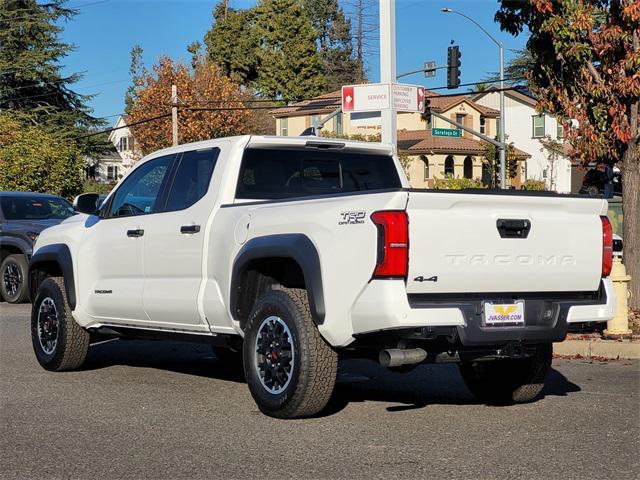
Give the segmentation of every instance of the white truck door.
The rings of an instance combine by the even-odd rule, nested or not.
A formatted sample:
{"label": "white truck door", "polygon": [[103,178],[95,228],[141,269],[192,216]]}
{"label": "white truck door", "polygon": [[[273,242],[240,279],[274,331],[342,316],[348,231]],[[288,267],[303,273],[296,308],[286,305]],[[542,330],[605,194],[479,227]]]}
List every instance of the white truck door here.
{"label": "white truck door", "polygon": [[140,164],[124,181],[113,195],[104,218],[88,217],[85,234],[79,250],[78,272],[81,300],[89,315],[107,323],[134,323],[148,320],[141,301],[144,282],[143,253],[148,220],[157,216],[159,196],[165,183],[175,155],[170,155],[152,159]]}
{"label": "white truck door", "polygon": [[145,283],[143,297],[144,308],[152,324],[173,328],[204,329],[207,324],[198,307],[198,296],[203,277],[203,252],[207,225],[218,191],[213,187],[217,183],[211,181],[222,146],[184,152],[180,154],[166,199],[163,213],[149,219],[145,236],[144,266],[145,270]]}

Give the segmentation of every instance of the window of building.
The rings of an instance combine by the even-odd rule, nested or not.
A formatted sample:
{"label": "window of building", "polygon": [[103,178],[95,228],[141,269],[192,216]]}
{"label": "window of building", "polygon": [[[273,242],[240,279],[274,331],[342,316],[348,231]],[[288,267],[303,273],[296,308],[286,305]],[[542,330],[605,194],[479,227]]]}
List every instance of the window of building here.
{"label": "window of building", "polygon": [[471,179],[473,176],[473,161],[471,157],[467,156],[464,161],[463,166],[463,172],[464,178]]}
{"label": "window of building", "polygon": [[444,165],[444,174],[453,176],[454,174],[454,160],[453,156],[450,155],[446,157]]}
{"label": "window of building", "polygon": [[280,119],[280,136],[288,136],[288,119],[289,118],[285,117]]}
{"label": "window of building", "polygon": [[109,217],[117,217],[141,215],[153,213],[157,211],[156,201],[166,175],[175,155],[170,155],[157,158],[145,162],[133,171],[121,185],[115,193],[113,200],[111,204]]}
{"label": "window of building", "polygon": [[107,180],[112,181],[117,180],[117,170],[118,170],[117,166],[113,165],[109,165],[108,167],[107,165]]}
{"label": "window of building", "polygon": [[125,151],[129,150],[129,137],[121,137],[119,140],[118,147],[118,151],[122,152]]}
{"label": "window of building", "polygon": [[480,119],[480,133],[485,134],[486,134],[486,118],[483,116],[481,116]]}
{"label": "window of building", "polygon": [[421,159],[424,163],[424,179],[425,181],[429,179],[430,177],[429,164],[429,160],[427,156],[423,155],[419,157],[421,158]]}
{"label": "window of building", "polygon": [[558,121],[557,130],[557,138],[560,139],[564,138],[564,130],[563,125],[559,122]]}
{"label": "window of building", "polygon": [[169,192],[166,206],[163,211],[173,211],[185,209],[196,203],[199,200],[207,193],[216,162],[219,154],[219,148],[205,150],[185,152],[182,156]]}
{"label": "window of building", "polygon": [[343,117],[342,113],[339,113],[335,118],[335,133],[338,135],[342,135],[343,131]]}
{"label": "window of building", "polygon": [[456,114],[456,122],[460,124],[464,125],[464,120],[466,115],[464,114]]}
{"label": "window of building", "polygon": [[544,115],[537,115],[532,117],[532,136],[535,138],[540,138],[545,136],[545,119]]}

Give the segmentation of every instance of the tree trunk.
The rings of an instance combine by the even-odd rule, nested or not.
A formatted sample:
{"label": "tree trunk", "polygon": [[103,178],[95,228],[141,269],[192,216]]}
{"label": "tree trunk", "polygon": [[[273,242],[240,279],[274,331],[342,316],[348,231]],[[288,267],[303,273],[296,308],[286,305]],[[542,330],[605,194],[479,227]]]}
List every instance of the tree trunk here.
{"label": "tree trunk", "polygon": [[358,0],[357,7],[357,21],[356,50],[357,75],[356,77],[357,83],[362,83],[364,80],[364,70],[363,47],[363,0]]}
{"label": "tree trunk", "polygon": [[627,273],[632,279],[629,285],[631,296],[629,303],[630,307],[635,310],[640,310],[640,163],[637,144],[632,141],[623,158],[623,193],[624,197],[623,206],[624,219],[623,236],[624,260]]}

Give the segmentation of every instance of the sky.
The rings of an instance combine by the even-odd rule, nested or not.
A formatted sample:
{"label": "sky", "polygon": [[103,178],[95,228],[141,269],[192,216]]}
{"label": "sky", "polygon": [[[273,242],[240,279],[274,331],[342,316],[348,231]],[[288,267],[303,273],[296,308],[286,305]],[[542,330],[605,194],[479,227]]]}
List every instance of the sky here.
{"label": "sky", "polygon": [[[79,9],[79,14],[65,24],[61,38],[77,48],[62,60],[64,74],[82,72],[85,76],[73,87],[78,93],[96,95],[88,104],[94,109],[94,116],[104,117],[110,125],[123,110],[125,92],[130,83],[129,70],[131,48],[138,44],[144,49],[144,63],[150,68],[162,54],[187,61],[190,56],[185,47],[194,41],[202,41],[212,22],[212,11],[217,0],[70,0],[67,5]],[[514,50],[523,48],[526,41],[525,35],[514,37],[500,30],[493,20],[498,4],[497,0],[396,0],[397,74],[421,68],[425,61],[436,61],[438,65],[446,64],[448,47],[454,40],[462,52],[461,83],[480,81],[498,70],[499,62],[498,48],[480,29],[461,16],[441,13],[441,7],[450,7],[473,18],[505,45],[505,56],[508,62]],[[436,77],[427,79],[421,74],[405,77],[401,81],[434,88],[446,85],[446,73],[441,69]],[[369,80],[375,83],[379,78],[379,56],[375,46],[368,52],[367,61]],[[229,0],[232,8],[245,8],[255,4],[255,0]]]}

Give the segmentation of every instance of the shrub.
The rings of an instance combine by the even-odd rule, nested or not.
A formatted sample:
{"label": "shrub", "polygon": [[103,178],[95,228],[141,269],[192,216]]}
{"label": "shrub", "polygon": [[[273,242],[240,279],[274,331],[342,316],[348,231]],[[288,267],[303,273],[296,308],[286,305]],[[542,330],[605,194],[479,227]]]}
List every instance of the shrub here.
{"label": "shrub", "polygon": [[57,137],[40,126],[21,122],[14,116],[6,113],[0,116],[0,190],[30,191],[55,194],[69,199],[82,192],[83,161],[82,157],[74,142]]}
{"label": "shrub", "polygon": [[546,190],[546,185],[545,181],[541,180],[528,180],[522,185],[522,189],[529,190]]}
{"label": "shrub", "polygon": [[444,179],[434,179],[434,189],[447,189],[451,190],[472,189],[486,188],[479,179],[455,178],[451,175],[447,175]]}

